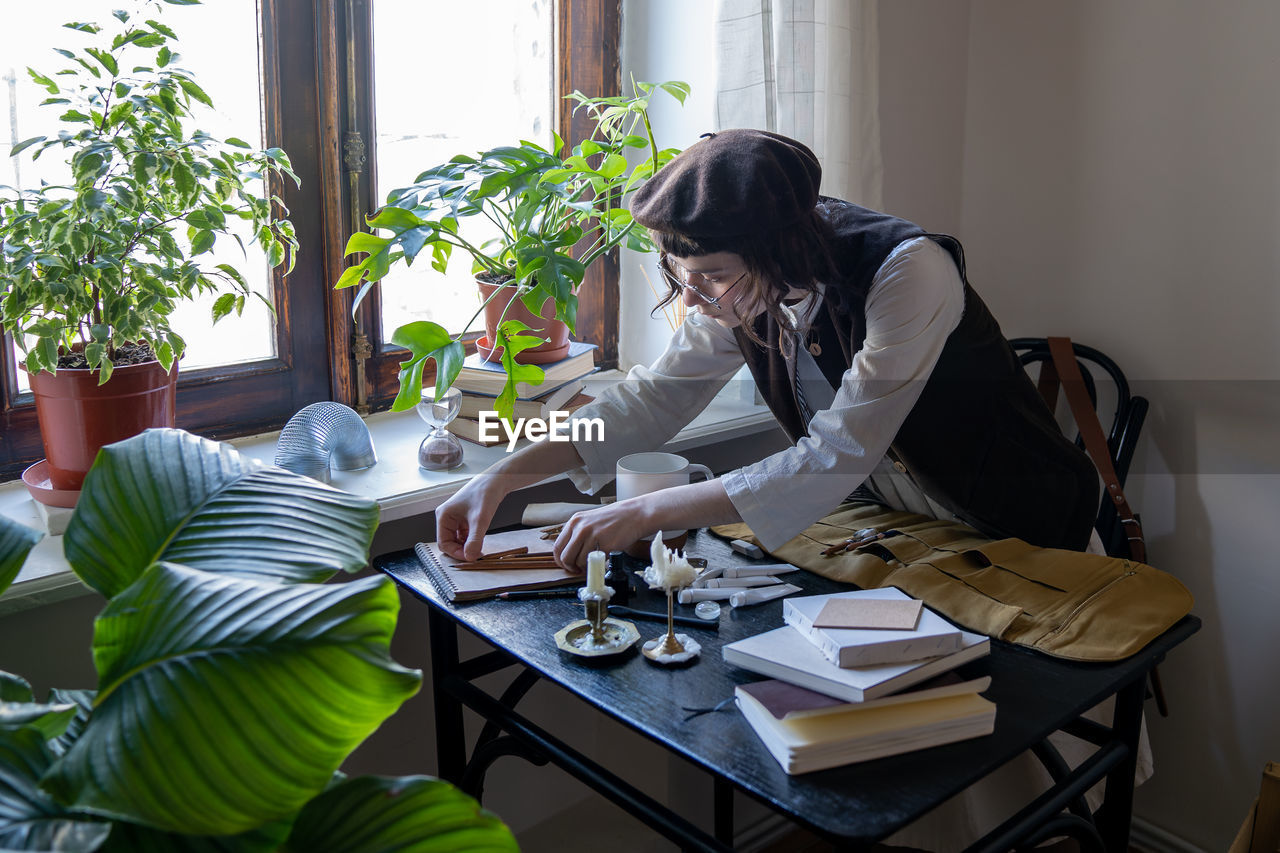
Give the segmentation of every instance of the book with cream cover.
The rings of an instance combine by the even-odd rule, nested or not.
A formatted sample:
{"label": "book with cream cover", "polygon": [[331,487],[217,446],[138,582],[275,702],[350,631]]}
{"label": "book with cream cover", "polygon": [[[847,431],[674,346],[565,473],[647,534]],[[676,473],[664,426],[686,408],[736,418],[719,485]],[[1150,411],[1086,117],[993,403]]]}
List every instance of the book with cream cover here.
{"label": "book with cream cover", "polygon": [[[535,397],[525,399],[517,398],[513,405],[513,416],[517,418],[548,418],[551,412],[564,409],[569,402],[581,394],[584,388],[583,380],[579,378],[564,383],[557,387],[551,388]],[[462,395],[458,418],[478,419],[481,413],[495,413],[497,396],[464,391]]]}
{"label": "book with cream cover", "polygon": [[[863,703],[840,703],[815,709],[812,691],[778,682],[759,682],[735,687],[735,701],[745,718],[786,773],[795,775],[992,734],[997,706],[978,694],[989,685],[989,677],[876,699]],[[792,705],[799,710],[787,712]]]}
{"label": "book with cream cover", "polygon": [[915,600],[897,588],[888,587],[785,599],[783,613],[784,621],[799,631],[818,647],[827,659],[841,667],[860,667],[920,660],[958,651],[961,646],[961,630],[927,607],[921,608],[918,621],[914,628],[906,630],[890,630],[878,628],[854,628],[820,627],[815,624],[830,602],[911,602]]}
{"label": "book with cream cover", "polygon": [[[578,341],[570,341],[567,356],[559,361],[538,365],[545,373],[541,383],[535,385],[528,382],[517,382],[515,388],[517,397],[527,399],[537,396],[565,382],[583,377],[595,370],[595,344]],[[478,352],[464,358],[463,365],[452,385],[463,392],[496,395],[501,393],[508,378],[501,362],[486,361]]]}
{"label": "book with cream cover", "polygon": [[962,630],[960,650],[949,654],[920,661],[855,668],[843,668],[829,661],[817,647],[789,624],[778,628],[731,643],[723,647],[722,654],[725,661],[736,666],[850,702],[859,702],[891,694],[989,654],[989,638]]}
{"label": "book with cream cover", "polygon": [[[495,413],[487,422],[489,425],[487,431],[482,431],[481,424],[477,419],[459,416],[445,426],[447,430],[460,438],[482,446],[506,445],[511,439],[504,425],[499,422]],[[556,407],[553,411],[571,413],[593,401],[595,397],[579,392],[565,403]],[[521,414],[518,408],[514,415],[516,419],[532,417],[546,419],[550,418],[552,410],[547,411],[546,416],[540,415]],[[567,425],[561,427],[561,431],[569,429]],[[521,401],[517,401],[518,407]]]}

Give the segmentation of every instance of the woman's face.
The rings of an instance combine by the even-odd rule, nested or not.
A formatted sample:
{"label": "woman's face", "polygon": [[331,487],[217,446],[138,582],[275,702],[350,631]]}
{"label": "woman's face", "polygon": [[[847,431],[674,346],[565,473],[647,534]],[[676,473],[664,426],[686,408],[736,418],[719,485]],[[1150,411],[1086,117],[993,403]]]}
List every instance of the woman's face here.
{"label": "woman's face", "polygon": [[748,277],[745,264],[739,255],[727,252],[717,252],[712,254],[687,257],[667,256],[667,262],[681,289],[681,299],[686,306],[707,316],[726,328],[733,328],[752,319],[765,310],[758,289]]}

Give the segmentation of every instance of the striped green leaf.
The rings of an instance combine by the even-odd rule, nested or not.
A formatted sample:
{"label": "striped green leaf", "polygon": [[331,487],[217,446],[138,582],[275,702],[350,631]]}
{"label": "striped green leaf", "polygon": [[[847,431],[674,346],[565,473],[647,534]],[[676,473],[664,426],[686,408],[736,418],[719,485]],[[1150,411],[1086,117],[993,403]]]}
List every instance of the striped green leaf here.
{"label": "striped green leaf", "polygon": [[331,488],[314,480],[252,461],[226,445],[202,439],[180,430],[153,430],[103,449],[86,479],[75,513],[64,538],[64,552],[80,579],[107,597],[115,597],[156,561],[171,561],[207,571],[268,578],[288,582],[320,582],[340,570],[353,572],[365,567],[378,513],[376,502]]}
{"label": "striped green leaf", "polygon": [[476,801],[444,781],[424,776],[393,778],[365,776],[343,782],[311,801],[299,816],[282,853],[317,853],[321,851],[360,851],[364,853],[514,853],[520,848],[510,830],[495,816],[481,808]]}
{"label": "striped green leaf", "polygon": [[238,834],[294,814],[326,785],[345,756],[419,688],[421,674],[396,665],[388,655],[399,604],[393,584],[383,577],[330,585],[284,585],[158,563],[109,603],[96,623],[93,645],[100,687],[90,724],[46,777],[44,787],[72,808],[169,831],[212,836]]}
{"label": "striped green leaf", "polygon": [[13,581],[25,561],[28,554],[37,542],[43,537],[43,533],[21,524],[5,516],[0,515],[0,594],[4,591]]}
{"label": "striped green leaf", "polygon": [[90,821],[70,814],[38,786],[53,760],[53,755],[39,732],[28,727],[10,731],[0,731],[0,850],[66,851],[73,853],[96,850],[111,829],[108,824]]}
{"label": "striped green leaf", "polygon": [[111,833],[105,844],[100,848],[99,853],[276,853],[290,831],[292,821],[277,821],[246,833],[224,836],[196,836],[167,832],[124,822],[113,822]]}
{"label": "striped green leaf", "polygon": [[76,711],[61,734],[49,740],[48,745],[55,754],[60,755],[66,752],[83,731],[88,724],[96,691],[79,689],[55,689],[50,692],[50,703],[70,704],[76,706]]}

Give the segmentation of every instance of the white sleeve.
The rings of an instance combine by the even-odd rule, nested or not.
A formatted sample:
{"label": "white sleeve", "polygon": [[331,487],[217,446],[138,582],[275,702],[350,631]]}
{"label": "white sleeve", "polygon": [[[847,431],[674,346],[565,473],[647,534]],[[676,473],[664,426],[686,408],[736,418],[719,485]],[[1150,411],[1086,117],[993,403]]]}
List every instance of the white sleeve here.
{"label": "white sleeve", "polygon": [[[659,358],[651,366],[634,366],[626,378],[574,413],[572,421],[599,418],[603,421],[604,441],[577,441],[574,445],[585,465],[568,472],[569,479],[581,492],[593,494],[615,478],[616,461],[627,454],[659,448],[702,411],[745,361],[732,332],[697,312],[689,314]],[[592,430],[582,430],[582,436],[592,435]]]}
{"label": "white sleeve", "polygon": [[794,446],[724,476],[723,481],[732,503],[766,548],[778,547],[827,513],[868,477],[886,451],[916,402],[951,332],[957,327],[963,311],[964,293],[960,275],[950,255],[932,239],[922,237],[904,242],[889,255],[876,274],[865,303],[867,337],[861,350],[856,353],[831,406],[815,415],[809,426],[809,434]]}

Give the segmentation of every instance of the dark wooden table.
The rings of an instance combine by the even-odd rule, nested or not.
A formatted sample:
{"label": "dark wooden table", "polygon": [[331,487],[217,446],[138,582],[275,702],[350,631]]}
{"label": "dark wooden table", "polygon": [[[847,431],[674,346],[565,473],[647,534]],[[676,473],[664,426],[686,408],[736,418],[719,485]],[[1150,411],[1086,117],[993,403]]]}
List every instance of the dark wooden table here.
{"label": "dark wooden table", "polygon": [[[794,777],[785,774],[731,702],[721,711],[689,717],[688,708],[709,708],[732,696],[734,685],[760,677],[723,662],[722,645],[783,624],[781,600],[733,611],[726,606],[717,631],[680,629],[702,643],[702,656],[686,668],[661,668],[638,655],[638,646],[620,656],[589,661],[557,650],[552,637],[557,630],[582,614],[572,599],[446,603],[430,583],[411,550],[379,556],[373,564],[429,604],[431,654],[440,776],[477,795],[482,791],[484,772],[497,757],[516,754],[538,763],[554,762],[686,849],[725,851],[732,846],[732,790],[741,790],[846,849],[860,849],[879,841],[1027,750],[1033,750],[1057,781],[1051,790],[1029,802],[970,850],[1003,851],[1064,832],[1086,841],[1085,849],[1126,850],[1129,831],[1136,752],[1148,671],[1201,626],[1196,616],[1186,617],[1137,655],[1115,664],[1078,664],[993,640],[991,655],[958,670],[969,678],[990,673],[993,682],[986,694],[998,707],[994,733],[986,737]],[[610,716],[705,769],[713,777],[715,809],[714,837],[545,731],[514,709],[538,678],[550,679]],[[1097,752],[1072,771],[1044,739],[1055,730],[1066,730],[1099,746]],[[688,553],[709,558],[713,565],[752,562],[731,552],[726,544],[703,532],[690,537]],[[516,677],[500,697],[479,689],[474,678],[512,666]],[[486,641],[495,651],[460,661],[457,634],[459,625]],[[664,611],[665,598],[648,590],[632,571],[632,607]],[[850,588],[806,572],[788,575],[810,595]],[[461,720],[464,704],[488,721],[468,755]],[[1111,727],[1082,719],[1082,713],[1113,694],[1117,699]],[[1106,800],[1094,816],[1084,806],[1083,793],[1106,777]],[[644,640],[665,630],[658,622],[636,621]],[[677,606],[677,612],[692,614],[693,606]],[[615,567],[630,559],[615,554]]]}

